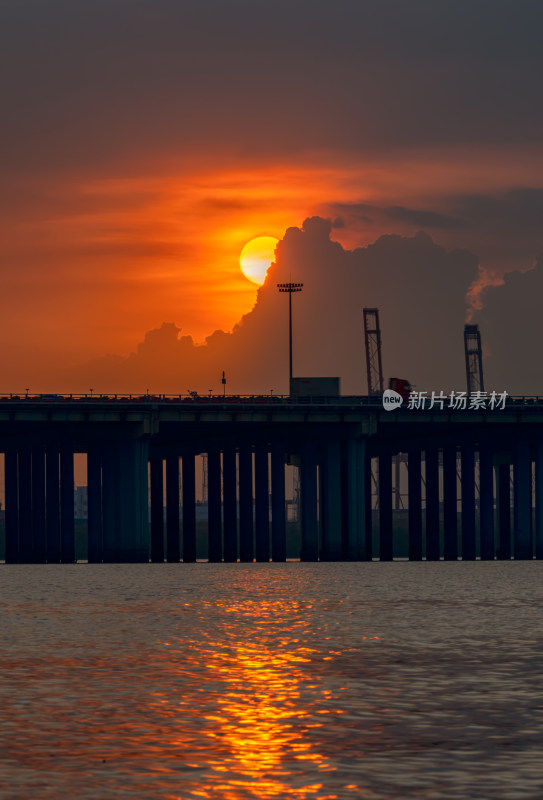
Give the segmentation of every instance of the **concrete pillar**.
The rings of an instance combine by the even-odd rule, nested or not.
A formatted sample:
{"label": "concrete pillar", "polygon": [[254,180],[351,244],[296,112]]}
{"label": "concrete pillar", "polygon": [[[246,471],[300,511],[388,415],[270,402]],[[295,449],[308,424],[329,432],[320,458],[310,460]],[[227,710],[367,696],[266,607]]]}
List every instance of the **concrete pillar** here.
{"label": "concrete pillar", "polygon": [[222,530],[221,507],[221,455],[218,449],[214,448],[209,450],[208,455],[208,558],[210,562],[221,562],[222,558]]}
{"label": "concrete pillar", "polygon": [[5,455],[5,500],[6,504],[5,513],[5,526],[6,534],[5,557],[6,563],[17,563],[19,560],[19,522],[18,499],[18,458],[16,450],[6,450]]}
{"label": "concrete pillar", "polygon": [[120,449],[119,540],[120,559],[124,563],[149,563],[148,485],[148,440],[144,438],[135,438],[121,442]]}
{"label": "concrete pillar", "polygon": [[379,521],[380,543],[380,561],[387,561],[392,560],[393,556],[393,529],[392,506],[392,462],[390,452],[382,451],[379,455]]}
{"label": "concrete pillar", "polygon": [[408,449],[408,516],[409,538],[409,560],[422,560],[422,529],[421,486],[421,452],[420,447],[413,446]]}
{"label": "concrete pillar", "polygon": [[301,548],[301,560],[306,561],[318,561],[318,528],[317,505],[317,454],[315,441],[307,440],[302,443],[300,484],[301,500],[301,533],[302,537]]}
{"label": "concrete pillar", "polygon": [[237,562],[237,496],[236,451],[235,446],[232,444],[223,450],[223,507],[224,529],[224,562]]}
{"label": "concrete pillar", "polygon": [[443,447],[443,505],[444,527],[444,559],[457,561],[458,556],[458,528],[457,505],[457,451],[455,445],[450,444]]}
{"label": "concrete pillar", "polygon": [[364,506],[365,550],[365,557],[367,561],[372,561],[373,555],[373,521],[372,498],[372,461],[371,456],[366,450],[364,461]]}
{"label": "concrete pillar", "polygon": [[151,518],[151,562],[163,563],[165,554],[164,549],[164,464],[163,458],[154,456],[150,460],[150,474]]}
{"label": "concrete pillar", "polygon": [[347,544],[347,559],[352,560],[363,560],[366,554],[365,523],[366,519],[365,514],[365,440],[358,438],[348,439],[347,446],[347,471],[349,506],[349,518]]}
{"label": "concrete pillar", "polygon": [[135,481],[137,486],[139,483],[139,492],[138,503],[136,508],[137,518],[137,526],[139,533],[139,553],[137,557],[144,563],[149,563],[150,553],[149,507],[149,495],[150,491],[148,462],[149,460],[149,438],[145,437],[137,441],[138,464]]}
{"label": "concrete pillar", "polygon": [[257,444],[255,447],[255,553],[256,561],[261,562],[268,562],[270,557],[269,530],[269,480],[268,457],[268,448],[267,444]]}
{"label": "concrete pillar", "polygon": [[103,558],[104,562],[116,561],[115,546],[117,526],[117,499],[119,490],[118,481],[118,471],[116,461],[116,451],[114,445],[108,443],[103,446],[102,451],[102,508],[103,524],[102,528],[103,542]]}
{"label": "concrete pillar", "polygon": [[41,447],[36,447],[32,449],[32,516],[33,538],[33,560],[37,563],[46,563],[46,520],[45,516],[46,512],[45,489],[45,449]]}
{"label": "concrete pillar", "polygon": [[543,439],[539,439],[536,443],[535,454],[535,505],[536,509],[535,524],[535,551],[536,559],[543,559]]}
{"label": "concrete pillar", "polygon": [[193,449],[187,449],[183,451],[182,462],[182,487],[183,509],[183,562],[190,563],[196,561],[196,528],[195,495],[195,455]]}
{"label": "concrete pillar", "polygon": [[461,449],[461,499],[462,521],[462,560],[474,560],[476,556],[475,523],[475,483],[474,460],[474,449],[472,444],[464,443]]}
{"label": "concrete pillar", "polygon": [[32,563],[34,559],[33,548],[32,516],[31,473],[31,452],[29,448],[20,448],[18,456],[19,519],[19,561],[22,563]]}
{"label": "concrete pillar", "polygon": [[532,500],[532,482],[530,448],[529,442],[525,440],[520,440],[515,443],[514,460],[514,559],[533,559],[533,550],[531,532]]}
{"label": "concrete pillar", "polygon": [[480,446],[479,457],[479,484],[480,506],[480,554],[481,560],[493,560],[495,555],[494,526],[494,496],[493,473],[493,454],[491,445],[486,443]]}
{"label": "concrete pillar", "polygon": [[341,560],[343,556],[341,520],[341,445],[339,440],[331,439],[326,442],[324,454],[323,469],[323,526],[322,559],[328,561]]}
{"label": "concrete pillar", "polygon": [[110,443],[103,450],[103,561],[109,563],[149,563],[148,490],[148,440],[135,438]]}
{"label": "concrete pillar", "polygon": [[285,447],[281,442],[272,443],[271,450],[272,520],[272,561],[277,562],[284,562],[286,558],[286,509],[285,486]]}
{"label": "concrete pillar", "polygon": [[168,562],[176,563],[180,562],[179,508],[179,457],[176,455],[166,457],[166,558]]}
{"label": "concrete pillar", "polygon": [[244,444],[239,447],[239,514],[240,536],[240,561],[252,563],[254,559],[254,531],[253,508],[253,461],[252,450],[249,445]]}
{"label": "concrete pillar", "polygon": [[440,554],[440,531],[439,508],[439,470],[438,449],[433,446],[426,446],[425,452],[426,507],[426,560],[439,560]]}
{"label": "concrete pillar", "polygon": [[497,494],[499,531],[499,544],[497,558],[501,560],[510,560],[511,556],[511,526],[510,503],[510,463],[498,463],[497,468],[497,485],[498,489]]}
{"label": "concrete pillar", "polygon": [[69,445],[62,445],[60,453],[60,506],[61,518],[60,533],[61,559],[62,563],[74,563],[75,559],[74,514],[74,470],[73,451]]}
{"label": "concrete pillar", "polygon": [[59,449],[55,446],[48,446],[46,453],[46,557],[48,563],[60,563],[61,558],[60,537],[60,482],[59,459]]}
{"label": "concrete pillar", "polygon": [[100,447],[94,446],[89,448],[87,455],[88,513],[88,563],[101,563],[103,559],[102,516],[102,461]]}

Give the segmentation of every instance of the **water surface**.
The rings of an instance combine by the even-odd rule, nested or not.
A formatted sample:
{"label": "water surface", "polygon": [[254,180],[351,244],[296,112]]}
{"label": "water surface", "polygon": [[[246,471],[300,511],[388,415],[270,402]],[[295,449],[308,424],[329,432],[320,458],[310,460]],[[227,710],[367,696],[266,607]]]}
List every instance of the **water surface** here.
{"label": "water surface", "polygon": [[9,565],[0,567],[0,798],[165,798],[235,800],[250,798],[369,798],[541,799],[543,795],[543,564],[534,562],[452,563],[403,563],[123,565]]}

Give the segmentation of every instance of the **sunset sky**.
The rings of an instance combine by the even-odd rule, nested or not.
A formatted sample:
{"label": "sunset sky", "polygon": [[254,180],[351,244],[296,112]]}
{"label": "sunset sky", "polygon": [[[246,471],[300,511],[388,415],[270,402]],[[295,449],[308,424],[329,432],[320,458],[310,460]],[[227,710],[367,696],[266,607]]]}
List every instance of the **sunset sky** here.
{"label": "sunset sky", "polygon": [[[284,298],[275,295],[275,279],[304,280],[304,292],[297,298],[298,374],[340,374],[350,391],[363,391],[360,336],[362,307],[378,301],[387,321],[385,369],[409,370],[412,382],[448,381],[446,372],[431,372],[439,353],[427,351],[424,364],[402,354],[402,329],[416,318],[422,340],[448,313],[448,278],[439,272],[433,292],[432,263],[454,272],[458,301],[442,344],[455,338],[449,384],[461,379],[461,328],[468,317],[480,322],[491,374],[502,387],[530,391],[529,382],[506,367],[517,346],[504,338],[502,326],[525,317],[521,309],[543,286],[543,201],[542,6],[539,1],[357,0],[258,0],[61,0],[4,0],[0,6],[1,164],[0,264],[2,288],[0,391],[143,391],[183,391],[213,387],[221,367],[233,374],[232,391],[284,391]],[[260,293],[239,269],[239,252],[253,236],[273,236],[281,240],[276,266]],[[402,292],[384,274],[396,260],[402,275]],[[312,327],[317,316],[331,346],[316,343]],[[344,303],[348,318],[337,342],[335,315]],[[250,312],[239,336],[206,339],[219,329],[229,334]],[[265,376],[251,365],[266,351],[270,370]],[[315,224],[296,235],[311,216],[329,220],[328,227]],[[539,336],[539,314],[525,335]],[[543,375],[534,377],[534,389],[543,392]],[[378,266],[378,253],[387,252],[386,266]],[[275,341],[273,352],[257,342]]]}

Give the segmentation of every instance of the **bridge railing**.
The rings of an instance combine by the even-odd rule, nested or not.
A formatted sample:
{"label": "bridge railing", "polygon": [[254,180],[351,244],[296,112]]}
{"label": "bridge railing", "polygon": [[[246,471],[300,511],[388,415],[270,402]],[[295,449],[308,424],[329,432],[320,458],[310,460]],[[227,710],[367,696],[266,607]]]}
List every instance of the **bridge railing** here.
{"label": "bridge railing", "polygon": [[[147,393],[143,394],[123,393],[113,394],[91,393],[34,393],[26,392],[21,394],[9,393],[0,394],[0,405],[12,403],[49,404],[59,403],[66,404],[72,403],[113,404],[176,404],[206,406],[211,405],[246,405],[333,406],[363,406],[378,409],[383,407],[381,397],[363,395],[345,396],[318,396],[296,397],[278,394],[260,395],[200,395],[194,392],[186,394]],[[507,396],[506,408],[543,408],[543,396],[535,395]],[[428,403],[423,411],[440,412],[440,407],[430,408]],[[453,410],[444,402],[443,413]]]}

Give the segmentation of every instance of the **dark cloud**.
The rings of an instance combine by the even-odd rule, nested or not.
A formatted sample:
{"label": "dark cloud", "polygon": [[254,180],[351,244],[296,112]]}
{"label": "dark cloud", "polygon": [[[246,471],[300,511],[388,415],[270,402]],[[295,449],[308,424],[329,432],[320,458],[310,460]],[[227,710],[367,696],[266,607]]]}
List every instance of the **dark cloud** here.
{"label": "dark cloud", "polygon": [[464,228],[467,224],[461,220],[446,216],[432,211],[424,210],[411,209],[400,206],[395,206],[383,209],[384,216],[390,220],[404,222],[414,226],[442,230]]}
{"label": "dark cloud", "polygon": [[[467,223],[463,220],[430,210],[409,208],[404,206],[379,206],[362,203],[337,203],[332,206],[332,211],[340,211],[346,215],[351,225],[358,228],[361,222],[364,225],[380,225],[390,223],[402,223],[411,228],[425,228],[441,230],[454,230],[466,227]],[[345,227],[346,223],[343,218],[339,217],[342,224],[338,225],[334,222],[333,227]]]}
{"label": "dark cloud", "polygon": [[3,100],[2,147],[0,154],[5,171],[48,171],[58,169],[121,167],[138,156],[140,167],[165,155],[179,157],[213,146],[217,155],[297,153],[326,148],[364,152],[437,144],[540,142],[543,124],[540,85],[542,6],[537,0],[514,3],[418,0],[377,3],[360,0],[293,2],[289,0],[206,0],[205,4],[184,0],[101,0],[73,3],[64,0],[4,0],[0,8],[0,90]]}
{"label": "dark cloud", "polygon": [[540,343],[543,339],[543,319],[541,313],[541,299],[543,295],[543,256],[540,256],[533,268],[523,273],[518,271],[507,274],[502,285],[488,287],[482,295],[483,309],[474,315],[474,321],[480,324],[483,346],[488,355],[484,360],[485,382],[490,389],[499,386],[512,394],[543,394],[543,361],[540,357]]}
{"label": "dark cloud", "polygon": [[420,228],[438,231],[440,240],[448,247],[466,247],[477,253],[486,268],[498,275],[520,268],[526,269],[532,266],[536,257],[543,249],[543,188],[519,187],[511,190],[486,194],[469,194],[444,196],[434,201],[434,208],[412,208],[405,206],[381,206],[362,203],[338,203],[325,208],[329,213],[341,215],[346,227],[366,231],[386,226],[402,234],[411,234]]}
{"label": "dark cloud", "polygon": [[243,317],[232,333],[217,331],[201,346],[195,346],[189,336],[179,338],[179,329],[172,322],[148,333],[136,353],[121,362],[98,359],[69,372],[71,384],[91,385],[104,391],[136,391],[185,392],[189,389],[220,391],[220,374],[226,370],[229,391],[237,393],[286,392],[288,363],[287,297],[276,290],[276,283],[288,280],[303,282],[303,291],[293,297],[294,335],[294,372],[299,375],[340,375],[344,394],[365,392],[362,308],[378,306],[383,330],[383,359],[386,376],[406,377],[422,389],[461,388],[464,382],[463,337],[467,290],[477,275],[477,258],[467,251],[448,252],[422,232],[413,237],[383,236],[368,247],[349,251],[330,239],[331,221],[315,217],[306,220],[302,228],[290,227],[278,245],[275,259],[252,312]]}
{"label": "dark cloud", "polygon": [[519,236],[518,244],[522,244],[522,237],[527,235],[539,237],[539,241],[543,242],[542,226],[543,220],[543,188],[523,187],[491,195],[477,194],[471,194],[452,199],[452,204],[462,216],[470,220],[470,225],[482,228],[490,232],[501,232],[505,226],[511,236]]}

